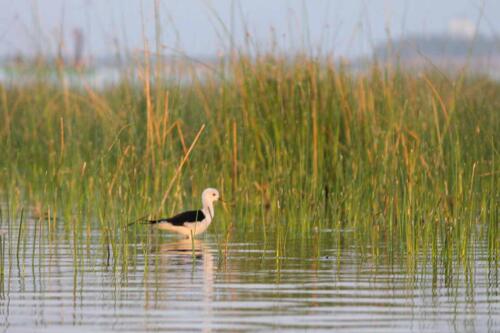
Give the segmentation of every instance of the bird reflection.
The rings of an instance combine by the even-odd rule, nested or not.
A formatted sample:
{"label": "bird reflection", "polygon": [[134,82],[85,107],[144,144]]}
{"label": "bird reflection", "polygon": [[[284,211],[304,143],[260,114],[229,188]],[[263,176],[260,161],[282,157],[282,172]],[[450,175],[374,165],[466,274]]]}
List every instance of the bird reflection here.
{"label": "bird reflection", "polygon": [[171,256],[188,256],[193,257],[197,259],[203,259],[204,256],[209,256],[207,257],[213,258],[209,246],[205,245],[203,241],[195,239],[182,239],[177,241],[161,244],[158,245],[155,252],[159,254]]}
{"label": "bird reflection", "polygon": [[[214,252],[213,248],[201,240],[191,239],[183,239],[176,241],[159,244],[154,251],[159,262],[158,268],[160,276],[156,280],[156,291],[161,290],[161,298],[165,305],[174,303],[180,300],[186,302],[193,306],[193,310],[201,305],[202,312],[198,313],[202,331],[207,332],[211,331],[213,314],[214,284],[215,267]],[[181,320],[177,316],[175,320]],[[190,304],[194,299],[196,300]]]}

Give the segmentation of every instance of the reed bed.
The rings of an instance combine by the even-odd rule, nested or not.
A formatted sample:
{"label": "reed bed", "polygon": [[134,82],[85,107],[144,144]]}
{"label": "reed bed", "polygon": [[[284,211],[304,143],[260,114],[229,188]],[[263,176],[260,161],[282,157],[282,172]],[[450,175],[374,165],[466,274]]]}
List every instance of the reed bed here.
{"label": "reed bed", "polygon": [[121,82],[100,89],[84,84],[78,87],[67,84],[62,70],[59,81],[0,85],[0,200],[9,212],[9,223],[29,218],[44,224],[47,234],[62,228],[77,250],[84,236],[98,229],[105,252],[116,260],[129,260],[124,251],[130,241],[135,241],[142,225],[129,224],[142,217],[169,214],[186,207],[198,206],[200,193],[207,186],[217,187],[231,203],[218,208],[216,222],[209,231],[217,237],[222,253],[231,237],[261,238],[273,245],[279,258],[286,250],[287,239],[306,239],[326,242],[339,235],[325,230],[353,230],[361,252],[377,251],[377,244],[384,243],[384,251],[401,251],[411,255],[424,252],[435,258],[446,248],[459,260],[467,260],[467,252],[476,237],[487,238],[490,256],[497,258],[500,240],[498,231],[500,112],[500,84],[486,78],[461,75],[450,77],[434,70],[419,74],[375,65],[364,73],[353,73],[329,58],[292,57],[268,54],[253,57],[239,56],[223,59],[201,75],[186,64],[181,79],[169,79],[168,71],[149,61],[137,65],[138,80],[125,76]]}

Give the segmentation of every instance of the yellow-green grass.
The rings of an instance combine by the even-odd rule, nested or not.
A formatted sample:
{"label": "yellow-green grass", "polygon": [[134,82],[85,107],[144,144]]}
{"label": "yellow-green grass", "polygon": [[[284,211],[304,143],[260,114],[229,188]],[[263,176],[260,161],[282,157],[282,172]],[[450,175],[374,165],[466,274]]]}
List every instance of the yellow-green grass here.
{"label": "yellow-green grass", "polygon": [[[270,240],[278,255],[284,252],[288,239],[328,239],[339,235],[321,231],[353,229],[360,244],[375,245],[382,242],[388,251],[396,250],[411,254],[426,252],[435,256],[440,247],[447,244],[463,259],[475,236],[487,238],[491,255],[497,257],[499,245],[498,231],[500,112],[500,84],[486,78],[461,75],[451,77],[432,71],[419,74],[374,66],[366,73],[354,74],[327,59],[317,60],[306,57],[285,58],[267,55],[251,58],[242,56],[221,62],[214,70],[207,70],[200,79],[187,65],[183,81],[157,81],[156,70],[146,63],[141,72],[141,80],[124,79],[115,85],[100,89],[45,82],[0,86],[0,199],[4,223],[17,223],[23,207],[25,217],[33,216],[46,224],[48,232],[63,227],[75,244],[94,229],[100,230],[104,246],[118,253],[143,225],[129,224],[145,215],[157,216],[200,205],[201,191],[207,186],[217,187],[230,204],[217,207],[217,219],[209,231],[217,237],[222,252],[230,238],[239,235]],[[376,246],[367,246],[364,251],[375,251]]]}

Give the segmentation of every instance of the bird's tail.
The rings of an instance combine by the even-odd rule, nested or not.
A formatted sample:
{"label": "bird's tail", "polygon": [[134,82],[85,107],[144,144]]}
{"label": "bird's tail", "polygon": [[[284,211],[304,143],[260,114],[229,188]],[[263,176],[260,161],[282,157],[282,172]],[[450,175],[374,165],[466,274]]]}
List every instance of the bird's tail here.
{"label": "bird's tail", "polygon": [[152,220],[148,219],[148,216],[144,216],[140,218],[133,221],[128,224],[128,226],[130,226],[137,223],[144,224],[156,224],[164,222],[167,222],[167,219],[164,218],[160,219],[156,219]]}
{"label": "bird's tail", "polygon": [[127,224],[129,225],[126,226],[130,226],[138,223],[142,224],[151,222],[148,220],[148,216],[144,216],[142,217],[141,217]]}
{"label": "bird's tail", "polygon": [[146,222],[150,224],[156,224],[164,222],[167,222],[167,219],[158,219],[154,220],[147,220]]}

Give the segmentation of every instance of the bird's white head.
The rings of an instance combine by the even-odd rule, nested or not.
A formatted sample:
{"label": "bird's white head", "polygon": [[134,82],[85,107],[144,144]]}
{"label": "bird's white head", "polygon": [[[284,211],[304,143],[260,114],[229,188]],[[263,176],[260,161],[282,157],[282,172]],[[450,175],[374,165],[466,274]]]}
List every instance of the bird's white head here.
{"label": "bird's white head", "polygon": [[202,202],[204,207],[212,206],[214,202],[220,199],[219,191],[213,188],[208,188],[204,190],[202,194]]}

